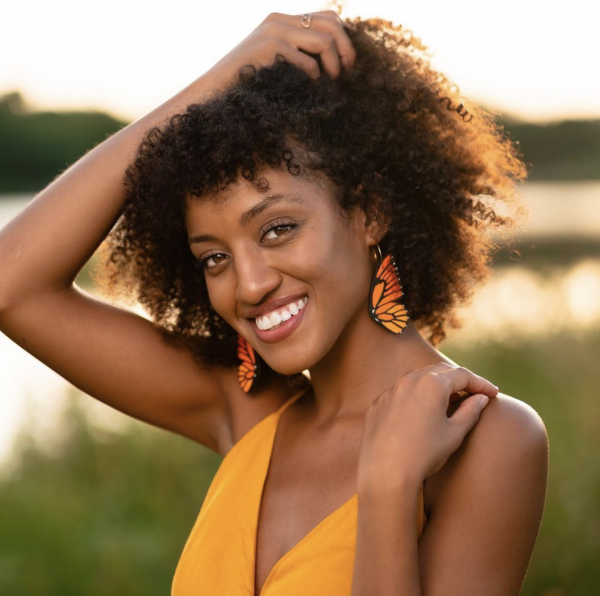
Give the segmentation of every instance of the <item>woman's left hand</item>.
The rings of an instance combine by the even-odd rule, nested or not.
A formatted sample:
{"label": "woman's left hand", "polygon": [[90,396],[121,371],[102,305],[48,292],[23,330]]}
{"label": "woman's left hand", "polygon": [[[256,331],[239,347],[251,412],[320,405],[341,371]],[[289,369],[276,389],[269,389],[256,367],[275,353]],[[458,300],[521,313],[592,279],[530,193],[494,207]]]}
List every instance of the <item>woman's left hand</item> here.
{"label": "woman's left hand", "polygon": [[[482,377],[463,367],[458,367],[445,363],[439,363],[419,369],[409,371],[375,399],[365,414],[358,466],[358,492],[373,489],[392,489],[408,482],[417,487],[429,476],[440,470],[452,453],[457,450],[467,433],[475,426],[487,401],[480,403],[482,394],[491,398],[497,396],[498,388]],[[449,404],[463,398],[462,391],[473,394],[465,399],[451,417],[446,416]]]}

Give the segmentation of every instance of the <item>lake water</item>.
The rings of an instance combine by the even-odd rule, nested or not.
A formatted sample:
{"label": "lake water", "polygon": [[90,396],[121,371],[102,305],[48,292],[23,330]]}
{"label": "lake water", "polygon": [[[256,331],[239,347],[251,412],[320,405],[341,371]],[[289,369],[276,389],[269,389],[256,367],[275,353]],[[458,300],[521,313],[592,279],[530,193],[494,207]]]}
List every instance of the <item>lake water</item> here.
{"label": "lake water", "polygon": [[[524,184],[524,195],[531,206],[533,215],[531,225],[527,232],[528,236],[536,237],[542,235],[573,235],[600,238],[600,181],[582,181],[574,182],[529,183]],[[21,211],[26,204],[33,197],[31,193],[15,195],[0,195],[0,227]]]}
{"label": "lake water", "polygon": [[[458,312],[466,320],[463,329],[455,333],[449,341],[474,343],[484,341],[488,337],[509,340],[519,336],[564,333],[582,333],[600,326],[600,258],[584,258],[565,269],[559,267],[542,275],[516,263],[497,270],[488,284],[479,290],[472,304]],[[67,392],[71,386],[61,377],[0,333],[0,463],[7,464],[17,431],[23,425],[35,430],[35,436],[45,448],[60,440],[59,426]],[[600,181],[571,183],[526,183],[524,190],[533,213],[530,227],[526,231],[526,237],[552,236],[556,237],[569,236],[600,239]],[[126,425],[126,418],[98,401],[89,398],[86,403],[92,414],[94,424],[114,430]],[[0,228],[17,215],[32,198],[32,194],[0,197]]]}

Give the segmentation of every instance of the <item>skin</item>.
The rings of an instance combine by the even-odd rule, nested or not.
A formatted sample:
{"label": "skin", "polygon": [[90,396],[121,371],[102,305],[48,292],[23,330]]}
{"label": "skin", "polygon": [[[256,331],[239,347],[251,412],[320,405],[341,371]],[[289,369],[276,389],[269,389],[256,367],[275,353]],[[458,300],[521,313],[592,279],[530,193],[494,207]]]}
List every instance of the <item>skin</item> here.
{"label": "skin", "polygon": [[[259,242],[259,227],[276,216],[266,212],[243,231],[237,223],[240,213],[263,199],[249,185],[232,185],[224,194],[226,208],[206,201],[190,205],[186,222],[190,235],[209,232],[219,236],[219,246],[190,246],[196,256],[214,249],[227,254],[221,272],[206,273],[214,308],[251,342],[273,370],[286,373],[309,369],[314,390],[285,411],[280,422],[260,514],[256,594],[274,563],[322,519],[358,491],[360,506],[353,596],[385,594],[517,594],[535,542],[543,510],[547,471],[547,436],[541,418],[525,403],[495,391],[487,381],[454,363],[423,340],[411,322],[400,336],[393,336],[368,318],[366,304],[374,263],[371,246],[385,235],[385,225],[372,223],[359,209],[343,219],[325,187],[270,170],[271,190],[301,191],[307,202],[278,214],[297,218],[303,225],[288,237],[273,230],[271,244]],[[300,26],[300,15],[271,14],[218,64],[159,107],[93,148],[52,182],[0,232],[0,330],[20,346],[89,395],[130,416],[181,435],[224,455],[248,430],[290,398],[292,392],[278,377],[269,377],[252,400],[238,388],[236,368],[200,369],[186,350],[164,342],[154,322],[85,292],[73,281],[117,220],[124,201],[123,173],[142,137],[152,128],[229,83],[239,66],[250,61],[258,65],[272,61],[275,51],[319,77],[318,63],[304,52],[320,54],[325,70],[335,77],[340,68],[351,68],[355,54],[335,12],[314,13],[310,30]],[[304,321],[294,334],[277,346],[259,344],[246,317],[247,309],[267,299],[305,290],[310,296]],[[428,523],[418,546],[413,535],[415,489],[424,480]],[[482,414],[474,397],[456,400],[461,389],[487,392],[492,398]]]}
{"label": "skin", "polygon": [[[409,561],[408,567],[380,587],[380,593],[420,593],[420,584],[437,586],[431,593],[456,585],[458,594],[465,584],[455,567],[445,564],[447,578],[432,561],[455,557],[457,543],[468,550],[475,542],[483,545],[499,570],[495,585],[509,594],[521,584],[537,533],[545,495],[546,437],[542,422],[532,409],[509,396],[501,396],[490,382],[451,361],[422,338],[412,323],[398,336],[371,321],[366,303],[375,266],[372,249],[388,228],[370,219],[358,207],[345,218],[326,185],[293,176],[283,170],[265,169],[261,175],[269,181],[269,191],[261,192],[242,178],[209,200],[188,200],[186,222],[189,238],[210,233],[218,239],[190,244],[194,256],[204,263],[209,296],[214,309],[253,346],[272,369],[287,374],[309,370],[313,390],[288,407],[281,418],[261,507],[257,544],[256,585],[257,595],[275,563],[323,519],[357,492],[362,498],[354,595],[372,593],[375,579],[370,571],[383,558],[366,546],[391,544],[403,521],[410,537],[418,489],[425,478],[425,508],[433,529],[423,534],[424,556],[419,560],[416,541],[390,556],[393,561]],[[303,320],[290,336],[274,344],[261,342],[247,316],[250,309],[271,299],[301,293],[309,295]],[[478,504],[471,502],[479,489],[486,506],[496,501],[504,515],[494,519],[488,508],[479,524],[505,528],[506,548],[500,550],[496,532],[485,533],[467,522]],[[472,435],[471,448],[457,451],[482,414],[475,395],[459,400],[461,390],[489,395],[494,403],[487,430]],[[270,194],[289,193],[303,198],[303,203],[283,201],[265,209],[250,224],[241,225],[240,217]],[[385,537],[384,511],[396,516],[398,500],[409,505],[392,536]],[[512,445],[512,468],[487,443],[491,435],[501,444]],[[235,443],[248,429],[246,425],[237,429],[224,426],[220,444]],[[479,582],[489,590],[489,560],[481,560]],[[514,488],[507,480],[521,474],[523,491],[516,508]],[[489,485],[489,465],[506,473]],[[406,584],[411,571],[413,586]]]}

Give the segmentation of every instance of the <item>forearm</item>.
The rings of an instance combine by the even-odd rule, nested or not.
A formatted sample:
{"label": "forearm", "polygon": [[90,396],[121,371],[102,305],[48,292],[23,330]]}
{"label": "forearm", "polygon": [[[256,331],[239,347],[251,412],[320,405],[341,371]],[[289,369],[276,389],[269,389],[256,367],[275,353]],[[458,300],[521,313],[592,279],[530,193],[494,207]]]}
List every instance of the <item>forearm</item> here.
{"label": "forearm", "polygon": [[153,111],[119,131],[88,152],[59,176],[33,199],[22,212],[0,231],[0,307],[20,302],[28,296],[69,287],[84,264],[88,261],[117,220],[124,202],[123,177],[125,170],[134,157],[136,148],[146,133],[153,127],[164,123],[174,114],[183,111],[189,103],[201,101],[204,94],[212,89],[211,75],[206,73]]}
{"label": "forearm", "polygon": [[352,596],[421,596],[419,575],[417,511],[419,486],[413,482],[406,481],[397,490],[380,491],[376,489],[359,491],[358,504],[357,538],[352,589]]}

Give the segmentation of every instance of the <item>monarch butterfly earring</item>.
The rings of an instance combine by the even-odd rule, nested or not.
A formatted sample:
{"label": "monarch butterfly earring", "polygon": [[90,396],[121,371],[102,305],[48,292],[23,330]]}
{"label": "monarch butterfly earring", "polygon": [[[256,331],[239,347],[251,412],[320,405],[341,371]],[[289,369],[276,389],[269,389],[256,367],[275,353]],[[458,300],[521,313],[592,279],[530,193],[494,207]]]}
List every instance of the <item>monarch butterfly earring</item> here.
{"label": "monarch butterfly earring", "polygon": [[260,372],[258,361],[254,350],[250,344],[238,333],[237,355],[240,361],[238,368],[238,381],[240,386],[245,393],[249,393]]}
{"label": "monarch butterfly earring", "polygon": [[383,258],[378,242],[375,246],[378,254],[378,265],[372,281],[368,307],[370,317],[376,322],[395,334],[399,334],[407,327],[408,313],[401,300],[403,293],[399,280],[398,271],[393,257],[390,253]]}

